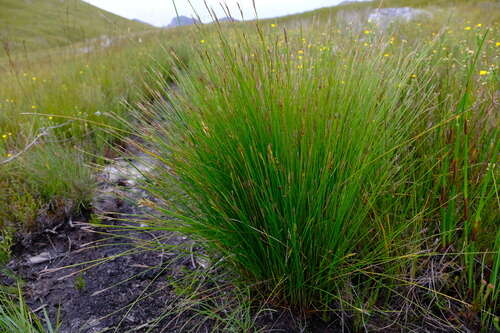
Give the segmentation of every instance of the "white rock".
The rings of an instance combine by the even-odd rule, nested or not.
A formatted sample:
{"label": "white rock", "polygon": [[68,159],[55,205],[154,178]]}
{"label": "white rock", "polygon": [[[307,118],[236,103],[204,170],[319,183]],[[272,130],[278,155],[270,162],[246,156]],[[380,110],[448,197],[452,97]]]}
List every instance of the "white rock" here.
{"label": "white rock", "polygon": [[421,15],[428,16],[431,14],[427,11],[413,8],[409,7],[400,7],[398,8],[382,8],[376,9],[370,13],[368,19],[369,21],[382,26],[386,26],[392,22],[398,20],[402,20],[407,22],[416,18]]}
{"label": "white rock", "polygon": [[39,255],[28,258],[28,262],[33,265],[43,263],[51,260],[52,258],[49,252],[43,252],[39,254]]}

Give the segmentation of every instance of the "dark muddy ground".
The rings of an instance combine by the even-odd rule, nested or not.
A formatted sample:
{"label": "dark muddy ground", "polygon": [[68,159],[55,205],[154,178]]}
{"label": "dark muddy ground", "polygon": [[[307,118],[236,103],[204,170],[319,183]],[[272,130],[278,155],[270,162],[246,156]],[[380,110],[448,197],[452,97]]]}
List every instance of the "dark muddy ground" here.
{"label": "dark muddy ground", "polygon": [[[159,231],[141,232],[113,227],[117,226],[136,225],[131,223],[119,221],[111,218],[101,221],[110,227],[94,227],[83,218],[61,219],[59,226],[55,223],[41,231],[21,239],[14,248],[14,259],[7,265],[24,283],[25,298],[29,306],[40,315],[45,309],[53,321],[59,314],[62,323],[61,332],[106,332],[115,330],[119,332],[135,331],[140,332],[150,329],[149,321],[162,315],[166,306],[176,299],[166,277],[178,275],[181,271],[194,269],[192,260],[159,250],[151,250],[149,242],[159,240],[168,245],[181,245],[190,241],[184,237]],[[133,202],[146,195],[132,186],[136,183],[129,179],[124,179],[110,173],[101,183],[94,206],[100,211],[112,211],[123,220],[136,219],[143,209]],[[163,327],[163,331],[176,332],[176,325],[170,323],[169,327]],[[154,295],[137,302],[138,298],[153,292]],[[14,283],[13,279],[4,278],[5,283]],[[131,197],[132,201],[122,199],[125,194]]]}
{"label": "dark muddy ground", "polygon": [[[141,200],[148,199],[147,194],[138,188],[136,183],[140,173],[126,161],[121,161],[106,168],[100,176],[100,185],[94,201],[94,212],[99,213],[107,227],[91,225],[86,217],[52,217],[42,231],[21,237],[14,248],[14,259],[7,265],[23,283],[27,304],[42,318],[45,311],[54,323],[58,317],[61,323],[61,333],[132,332],[213,332],[213,323],[209,320],[205,321],[187,312],[180,315],[174,314],[163,316],[166,311],[173,309],[180,298],[176,289],[171,282],[196,269],[204,269],[202,259],[196,255],[181,255],[174,250],[170,251],[170,246],[197,251],[192,241],[178,234],[164,231],[137,231],[120,227],[138,225],[127,220],[138,220],[149,208],[140,205]],[[294,332],[303,331],[294,324],[294,317],[284,310],[262,315],[255,323],[255,329],[270,332]],[[4,284],[14,285],[14,279],[4,275],[0,278]],[[336,332],[322,327],[314,332]],[[158,244],[164,245],[160,250]]]}

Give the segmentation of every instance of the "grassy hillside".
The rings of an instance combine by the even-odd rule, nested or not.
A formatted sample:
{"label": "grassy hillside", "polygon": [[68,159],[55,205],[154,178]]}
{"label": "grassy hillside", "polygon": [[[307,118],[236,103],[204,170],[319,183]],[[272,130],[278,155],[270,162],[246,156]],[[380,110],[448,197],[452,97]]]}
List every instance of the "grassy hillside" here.
{"label": "grassy hillside", "polygon": [[322,23],[331,22],[332,20],[345,19],[346,10],[361,16],[377,9],[409,7],[419,9],[425,9],[431,11],[440,10],[449,11],[455,11],[459,8],[477,11],[482,10],[489,10],[487,20],[498,22],[500,19],[500,4],[496,2],[469,0],[373,0],[372,1],[346,2],[333,7],[327,7],[299,14],[286,16],[277,19],[276,21],[285,24],[290,24],[305,23],[312,20]]}
{"label": "grassy hillside", "polygon": [[63,46],[77,42],[99,37],[103,35],[109,35],[131,31],[140,31],[152,28],[149,25],[123,18],[105,11],[79,0],[0,0],[0,40],[3,44],[0,56],[5,55],[6,46],[14,53],[24,50],[29,52],[37,50]]}

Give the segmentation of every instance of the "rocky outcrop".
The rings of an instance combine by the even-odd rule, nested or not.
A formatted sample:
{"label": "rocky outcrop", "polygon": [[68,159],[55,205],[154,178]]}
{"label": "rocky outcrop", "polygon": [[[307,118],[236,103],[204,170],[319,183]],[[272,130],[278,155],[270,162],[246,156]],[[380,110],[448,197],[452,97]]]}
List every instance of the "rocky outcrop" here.
{"label": "rocky outcrop", "polygon": [[196,24],[202,23],[199,20],[185,16],[177,16],[172,19],[170,24],[166,27],[170,28],[182,26],[186,26]]}

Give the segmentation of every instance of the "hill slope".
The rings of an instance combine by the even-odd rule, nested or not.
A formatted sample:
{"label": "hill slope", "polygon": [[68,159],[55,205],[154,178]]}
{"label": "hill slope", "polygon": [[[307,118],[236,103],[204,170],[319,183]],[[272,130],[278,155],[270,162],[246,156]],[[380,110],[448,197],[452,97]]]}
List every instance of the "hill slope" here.
{"label": "hill slope", "polygon": [[79,0],[0,0],[0,41],[2,45],[0,56],[4,54],[6,45],[14,53],[25,49],[29,52],[37,50],[63,46],[104,35],[111,35],[131,31],[140,31],[153,28],[146,24],[126,19],[105,11]]}

